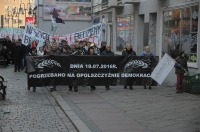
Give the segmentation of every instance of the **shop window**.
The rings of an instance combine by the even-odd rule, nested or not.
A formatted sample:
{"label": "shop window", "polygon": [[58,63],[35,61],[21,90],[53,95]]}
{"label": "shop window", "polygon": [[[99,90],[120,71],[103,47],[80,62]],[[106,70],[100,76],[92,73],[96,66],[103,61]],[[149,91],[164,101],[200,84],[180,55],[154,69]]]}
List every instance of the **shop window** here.
{"label": "shop window", "polygon": [[197,62],[197,42],[198,22],[198,15],[199,11],[198,6],[193,6],[191,7],[186,7],[184,8],[167,11],[164,12],[163,23],[163,33],[162,50],[163,54],[166,53],[170,54],[173,58],[177,57],[178,53],[178,51],[184,51],[188,56],[188,61],[191,62]]}
{"label": "shop window", "polygon": [[125,46],[126,43],[128,43],[132,45],[133,45],[133,37],[134,39],[133,34],[133,17],[129,16],[127,17],[121,17],[117,18],[117,42],[116,47],[117,51],[122,51]]}

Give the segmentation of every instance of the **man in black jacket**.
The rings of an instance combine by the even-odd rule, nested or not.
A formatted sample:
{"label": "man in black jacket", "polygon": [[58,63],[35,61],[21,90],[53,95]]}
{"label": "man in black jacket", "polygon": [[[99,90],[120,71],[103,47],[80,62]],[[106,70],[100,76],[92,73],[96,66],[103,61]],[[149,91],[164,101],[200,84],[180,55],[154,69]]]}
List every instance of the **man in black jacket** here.
{"label": "man in black jacket", "polygon": [[[136,56],[136,53],[132,48],[131,44],[126,44],[126,46],[122,52],[122,56]],[[132,78],[127,78],[126,85],[125,83],[124,89],[128,89],[127,88],[128,83],[130,87],[130,90],[133,90],[133,82]]]}
{"label": "man in black jacket", "polygon": [[15,47],[13,52],[14,58],[14,70],[16,73],[18,69],[18,72],[20,72],[21,64],[21,62],[23,58],[23,51],[21,45],[19,41],[16,41],[16,47]]}
{"label": "man in black jacket", "polygon": [[[108,44],[107,43],[106,48],[100,55],[107,56],[114,56],[114,52],[111,51],[111,46],[112,45]],[[104,86],[106,87],[106,90],[110,90],[110,89],[109,85]]]}

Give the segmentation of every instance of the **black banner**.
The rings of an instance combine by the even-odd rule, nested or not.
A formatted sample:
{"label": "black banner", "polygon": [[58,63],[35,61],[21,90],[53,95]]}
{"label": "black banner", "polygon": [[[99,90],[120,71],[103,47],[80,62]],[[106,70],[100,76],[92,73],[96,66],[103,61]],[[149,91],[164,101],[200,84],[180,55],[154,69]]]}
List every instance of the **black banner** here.
{"label": "black banner", "polygon": [[158,57],[154,57],[148,58],[149,57],[131,56],[127,57],[123,56],[78,56],[70,55],[68,56],[38,56],[31,57],[33,56],[27,56],[28,85],[29,86],[39,86],[62,85],[70,85],[79,86],[83,85],[87,86],[91,86],[93,85],[98,86],[113,85],[111,86],[120,85],[125,85],[123,84],[132,85],[142,85],[142,81],[145,78],[150,78],[151,73],[152,69],[156,66]]}

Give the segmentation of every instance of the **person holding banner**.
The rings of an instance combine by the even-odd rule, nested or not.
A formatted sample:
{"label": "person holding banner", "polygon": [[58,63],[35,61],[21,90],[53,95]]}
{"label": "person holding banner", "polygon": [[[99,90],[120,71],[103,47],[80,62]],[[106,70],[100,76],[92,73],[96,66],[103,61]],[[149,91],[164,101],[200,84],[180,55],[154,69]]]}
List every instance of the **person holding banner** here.
{"label": "person holding banner", "polygon": [[[28,54],[25,55],[28,56],[37,56],[37,49],[33,47],[31,48],[30,49]],[[25,73],[27,73],[28,69],[28,65],[26,65],[25,69]],[[33,92],[37,91],[36,90],[36,86],[33,86]],[[32,87],[28,86],[28,90],[30,90],[30,88]]]}
{"label": "person holding banner", "polygon": [[[87,55],[98,55],[94,53],[96,52],[95,51],[93,47],[89,47],[88,50]],[[97,90],[96,89],[96,87],[95,86],[91,86],[91,91]]]}
{"label": "person holding banner", "polygon": [[182,50],[181,52],[180,50],[179,55],[175,60],[176,61],[175,66],[175,73],[177,77],[176,86],[176,93],[183,93],[183,80],[184,74],[188,72],[187,59],[187,58]]}
{"label": "person holding banner", "polygon": [[[144,51],[139,55],[142,56],[143,56],[147,59],[149,59],[155,55],[150,51],[150,47],[149,46],[145,46],[144,49]],[[147,77],[143,79],[143,85],[145,90],[148,83],[149,86],[149,89],[151,89],[152,81],[154,81],[150,78],[147,78]]]}
{"label": "person holding banner", "polygon": [[[76,48],[76,43],[74,43],[70,45],[70,51],[71,55],[81,55],[81,52],[77,49]],[[69,85],[69,91],[73,91],[72,90],[74,86],[74,91],[77,92],[78,92],[78,86],[74,83],[73,87],[72,85]]]}
{"label": "person holding banner", "polygon": [[[131,56],[136,56],[136,53],[132,48],[131,44],[126,44],[126,46],[122,52],[122,56],[128,56],[126,57]],[[130,87],[130,90],[133,90],[133,83],[132,78],[127,78],[126,85],[125,84],[124,89],[128,89],[127,88],[128,83]]]}
{"label": "person holding banner", "polygon": [[[55,56],[59,55],[58,46],[56,42],[52,42],[51,48],[51,52],[50,50],[49,55],[54,55]],[[51,93],[52,91],[56,91],[56,87],[55,80],[52,80],[52,82],[53,88],[50,88]]]}
{"label": "person holding banner", "polygon": [[[112,45],[108,44],[107,43],[106,48],[101,54],[103,56],[114,56],[114,52],[111,51],[111,46]],[[110,90],[110,89],[109,85],[104,86],[106,87],[106,90]]]}

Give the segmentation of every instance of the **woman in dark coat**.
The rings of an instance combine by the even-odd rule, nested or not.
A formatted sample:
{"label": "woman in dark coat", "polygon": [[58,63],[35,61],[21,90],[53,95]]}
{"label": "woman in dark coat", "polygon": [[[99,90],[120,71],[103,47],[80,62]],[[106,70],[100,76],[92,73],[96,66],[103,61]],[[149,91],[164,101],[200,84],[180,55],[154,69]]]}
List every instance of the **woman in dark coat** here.
{"label": "woman in dark coat", "polygon": [[[95,51],[93,47],[89,47],[88,50],[87,55],[98,55],[94,53],[96,52]],[[91,86],[91,91],[96,90],[96,87],[95,86]]]}

